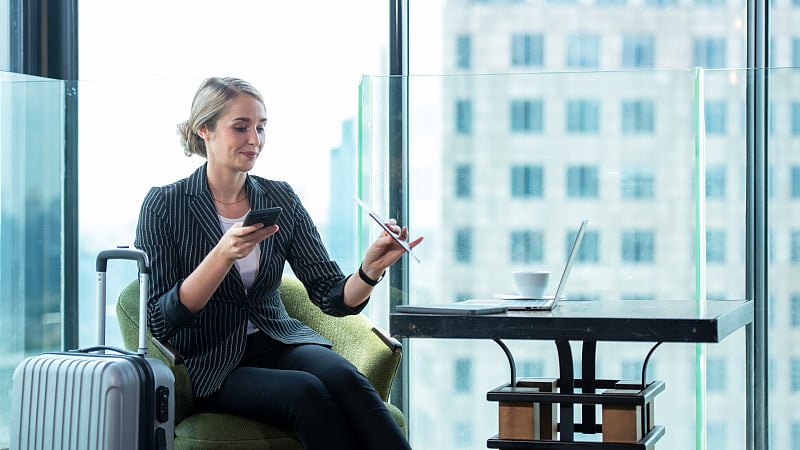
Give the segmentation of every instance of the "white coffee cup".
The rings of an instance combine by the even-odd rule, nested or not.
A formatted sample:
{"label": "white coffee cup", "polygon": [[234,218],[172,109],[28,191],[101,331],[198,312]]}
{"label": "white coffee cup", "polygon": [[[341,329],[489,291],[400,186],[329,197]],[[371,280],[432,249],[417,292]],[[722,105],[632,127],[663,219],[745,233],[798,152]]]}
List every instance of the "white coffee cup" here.
{"label": "white coffee cup", "polygon": [[523,271],[517,271],[513,272],[513,280],[515,288],[520,296],[530,298],[543,298],[545,294],[548,284],[550,275],[550,271],[536,270],[525,270]]}

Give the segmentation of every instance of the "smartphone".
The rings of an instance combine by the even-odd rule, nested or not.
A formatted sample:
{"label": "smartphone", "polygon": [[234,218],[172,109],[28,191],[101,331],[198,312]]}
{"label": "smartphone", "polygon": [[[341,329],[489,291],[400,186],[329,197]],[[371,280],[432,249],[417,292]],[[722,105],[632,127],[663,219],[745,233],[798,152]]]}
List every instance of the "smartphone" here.
{"label": "smartphone", "polygon": [[270,208],[256,210],[252,210],[248,213],[243,222],[243,226],[248,226],[260,222],[266,227],[276,224],[279,217],[282,211],[282,207],[272,207]]}
{"label": "smartphone", "polygon": [[353,199],[387,234],[391,237],[414,259],[419,263],[422,261],[412,252],[410,245],[389,228],[383,220],[370,207],[357,197],[354,196]]}

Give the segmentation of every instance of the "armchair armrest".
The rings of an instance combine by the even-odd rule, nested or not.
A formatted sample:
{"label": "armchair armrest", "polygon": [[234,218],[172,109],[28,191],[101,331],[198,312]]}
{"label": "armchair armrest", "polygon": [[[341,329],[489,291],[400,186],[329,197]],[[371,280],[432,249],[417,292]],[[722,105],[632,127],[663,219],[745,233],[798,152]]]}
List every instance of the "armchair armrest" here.
{"label": "armchair armrest", "polygon": [[156,348],[161,352],[162,352],[172,365],[181,365],[184,363],[184,359],[182,355],[175,347],[168,343],[162,342],[152,337],[151,341]]}
{"label": "armchair armrest", "polygon": [[372,326],[372,331],[390,348],[393,353],[397,353],[402,352],[402,343],[398,340],[390,335],[384,330],[376,326]]}

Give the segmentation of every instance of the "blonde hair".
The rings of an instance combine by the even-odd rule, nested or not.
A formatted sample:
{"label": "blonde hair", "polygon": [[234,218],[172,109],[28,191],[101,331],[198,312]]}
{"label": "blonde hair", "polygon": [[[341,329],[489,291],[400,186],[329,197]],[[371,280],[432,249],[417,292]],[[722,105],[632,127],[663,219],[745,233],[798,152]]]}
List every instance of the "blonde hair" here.
{"label": "blonde hair", "polygon": [[263,97],[252,85],[241,79],[229,77],[211,77],[203,81],[197,91],[192,103],[189,119],[177,125],[177,129],[184,152],[188,156],[195,154],[203,157],[207,157],[205,141],[198,135],[198,131],[204,124],[209,131],[214,131],[217,121],[227,110],[234,99],[243,94],[250,95],[264,105]]}

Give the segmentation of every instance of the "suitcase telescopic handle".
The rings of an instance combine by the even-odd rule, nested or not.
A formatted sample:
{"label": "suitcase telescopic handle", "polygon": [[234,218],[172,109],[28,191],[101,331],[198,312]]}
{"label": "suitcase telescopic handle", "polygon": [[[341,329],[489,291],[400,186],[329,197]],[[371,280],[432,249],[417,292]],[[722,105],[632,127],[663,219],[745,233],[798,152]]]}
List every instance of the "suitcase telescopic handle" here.
{"label": "suitcase telescopic handle", "polygon": [[150,269],[149,260],[145,252],[141,250],[124,247],[119,247],[114,249],[104,250],[99,253],[97,258],[96,267],[97,272],[107,272],[107,264],[109,260],[132,260],[137,261],[139,273],[150,273]]}
{"label": "suitcase telescopic handle", "polygon": [[137,262],[139,274],[139,340],[138,354],[146,356],[147,305],[149,298],[149,286],[150,264],[146,253],[138,249],[126,247],[118,247],[114,249],[104,250],[98,254],[96,263],[97,273],[97,297],[98,305],[97,318],[98,322],[97,343],[100,347],[105,345],[106,278],[107,264],[109,260],[132,260]]}

